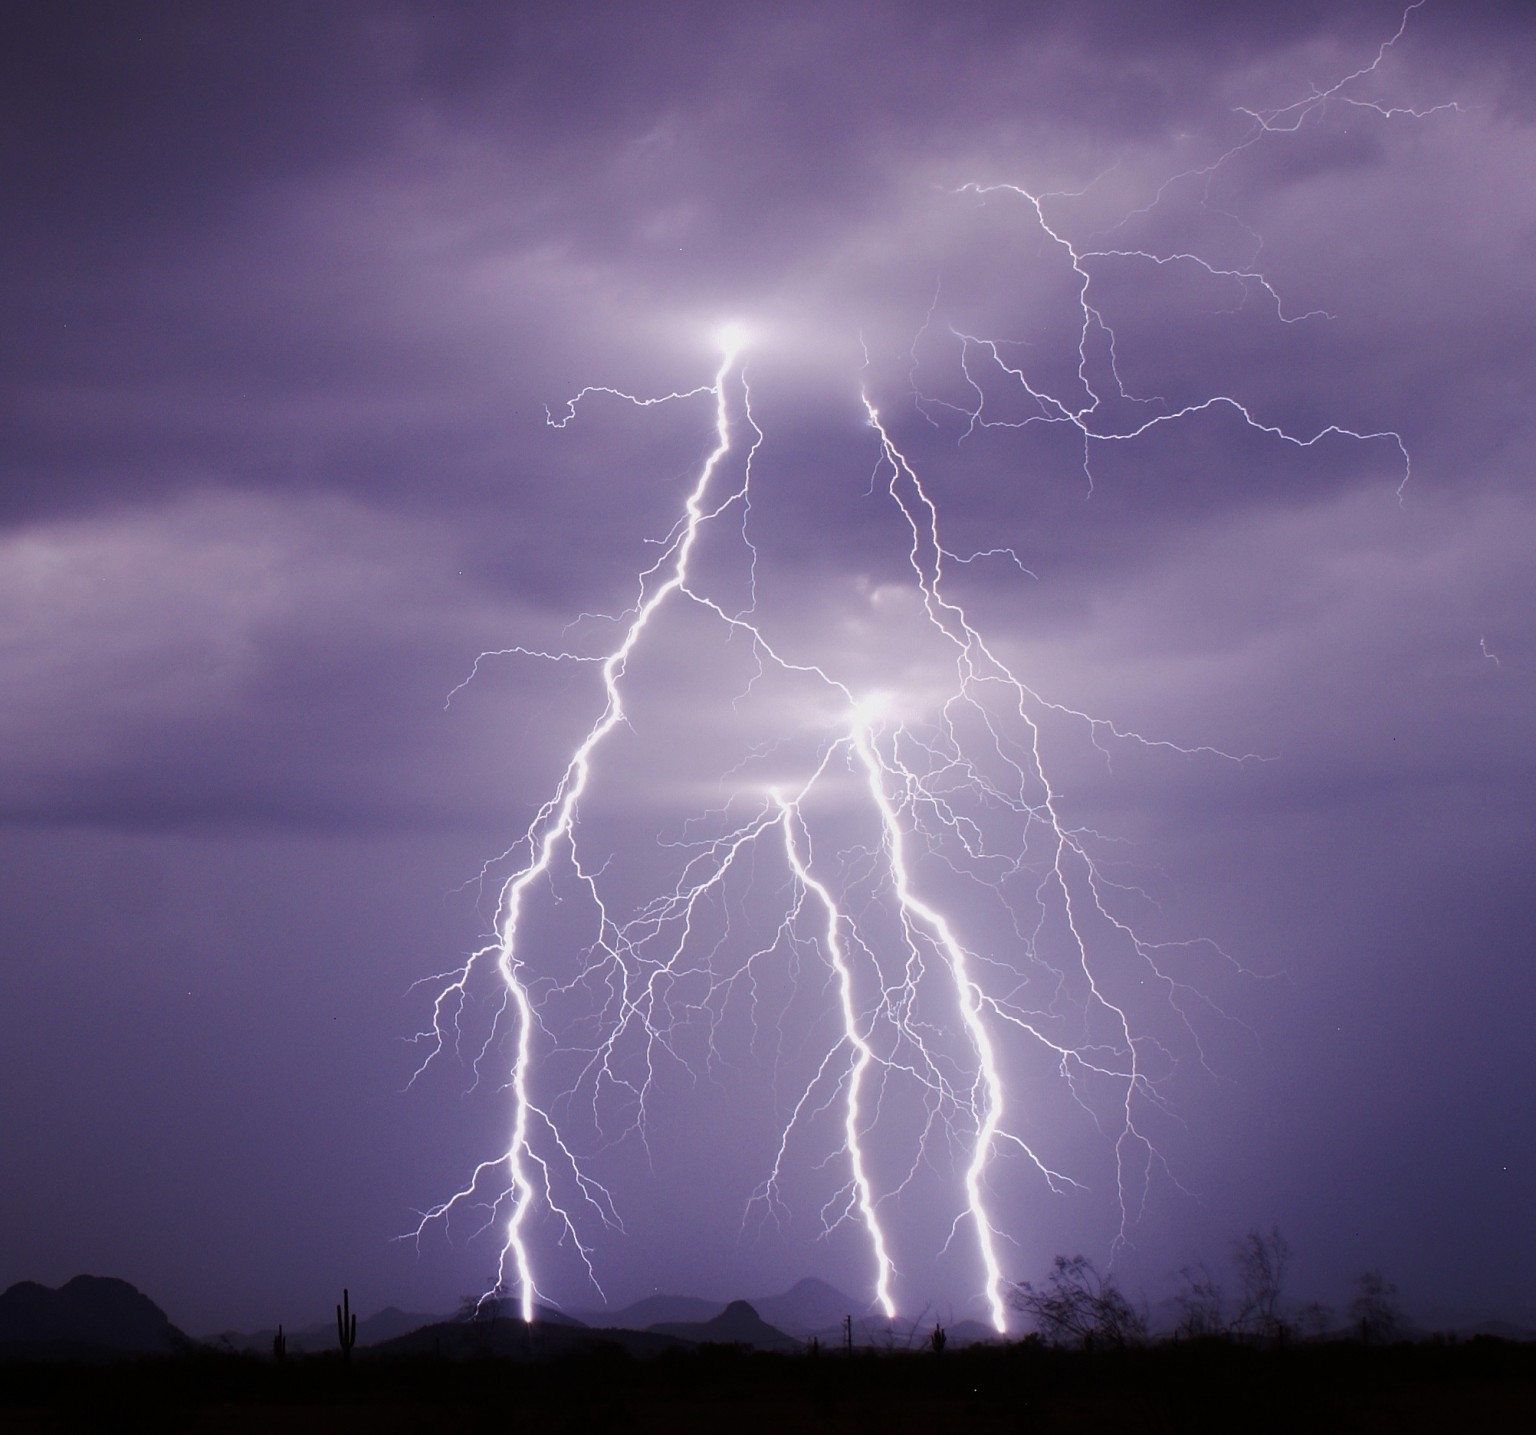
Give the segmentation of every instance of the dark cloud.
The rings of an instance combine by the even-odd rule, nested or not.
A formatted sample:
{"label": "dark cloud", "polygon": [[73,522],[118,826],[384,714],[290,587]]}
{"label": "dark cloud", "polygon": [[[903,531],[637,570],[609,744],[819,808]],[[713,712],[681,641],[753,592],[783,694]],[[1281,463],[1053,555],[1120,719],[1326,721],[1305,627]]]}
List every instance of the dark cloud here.
{"label": "dark cloud", "polygon": [[[545,423],[587,384],[653,397],[709,384],[725,318],[755,329],[747,370],[762,438],[748,523],[713,526],[695,571],[726,613],[755,609],[782,652],[922,709],[954,656],[917,618],[905,522],[891,506],[859,395],[866,391],[942,510],[952,592],[1041,694],[1160,744],[1042,715],[1066,803],[1147,931],[1175,948],[1211,1004],[1197,1028],[1215,1083],[1164,1010],[1148,1004],[1184,1125],[1157,1120],[1170,1163],[1205,1208],[1160,1187],[1119,1260],[1153,1287],[1210,1241],[1279,1221],[1316,1296],[1336,1300],[1352,1268],[1385,1265],[1424,1320],[1531,1312],[1515,1245],[1531,1157],[1499,1114],[1530,1081],[1517,1015],[1529,1009],[1530,500],[1531,23],[1505,6],[1419,5],[1376,69],[1323,103],[1317,93],[1370,65],[1405,16],[1400,6],[1103,4],[676,6],[11,4],[0,19],[0,171],[11,221],[1,261],[0,842],[17,884],[0,1009],[23,1014],[0,1086],[19,1095],[18,1168],[41,1173],[5,1213],[35,1263],[0,1273],[58,1281],[85,1267],[135,1278],[185,1325],[270,1321],[352,1277],[326,1249],[343,1206],[356,1215],[345,1265],[377,1271],[382,1302],[447,1304],[488,1270],[484,1245],[386,1246],[501,1137],[503,1108],[450,1062],[401,1100],[430,997],[410,984],[454,964],[493,922],[494,886],[479,865],[512,843],[602,696],[595,666],[513,651],[604,652],[714,438],[708,394],[642,410],[592,392],[563,429]],[[601,753],[588,850],[633,911],[709,811],[814,753],[834,701],[825,683],[777,672],[711,609],[677,602],[634,658],[630,720]],[[764,1044],[728,1008],[716,1053],[695,1024],[677,1030],[711,1080],[668,1069],[651,1159],[681,1176],[631,1193],[630,1238],[597,1237],[615,1298],[660,1283],[748,1295],[804,1268],[814,1221],[750,1229],[716,1186],[753,1188],[781,1093],[753,1083]],[[1036,1136],[1092,1190],[1058,1202],[1011,1169],[997,1183],[1028,1229],[1008,1274],[1036,1276],[1055,1250],[1108,1249],[1116,1228],[1113,1161],[1044,1080]],[[964,894],[991,959],[1015,960],[1020,934],[990,892]],[[551,882],[547,937],[559,952],[583,950],[580,886]],[[945,1224],[937,1167],[903,1205],[914,1248]],[[779,891],[766,856],[731,891],[743,932]],[[810,1035],[826,1014],[764,967],[762,997]],[[843,852],[861,843],[851,775],[826,800]],[[845,1231],[814,1258],[852,1288],[868,1275]],[[581,1271],[549,1257],[560,1298],[588,1299]],[[253,1227],[284,1230],[283,1256],[251,1261]],[[108,1183],[114,1208],[38,1195]],[[964,1299],[958,1257],[930,1273],[946,1299]],[[620,1178],[640,1156],[631,1138],[600,1158]],[[1038,847],[1010,881],[1038,881]]]}

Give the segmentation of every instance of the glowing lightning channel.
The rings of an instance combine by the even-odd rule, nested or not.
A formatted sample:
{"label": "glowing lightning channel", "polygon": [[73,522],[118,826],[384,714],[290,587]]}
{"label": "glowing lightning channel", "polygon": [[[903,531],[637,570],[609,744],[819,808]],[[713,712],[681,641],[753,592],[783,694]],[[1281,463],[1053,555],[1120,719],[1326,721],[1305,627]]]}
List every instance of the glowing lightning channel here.
{"label": "glowing lightning channel", "polygon": [[775,792],[770,795],[780,811],[787,861],[799,882],[817,895],[827,916],[824,936],[827,958],[837,973],[844,1037],[855,1053],[848,1079],[844,1113],[845,1140],[852,1171],[858,1210],[870,1237],[876,1267],[875,1298],[886,1318],[894,1317],[897,1309],[889,1287],[894,1270],[877,1211],[877,1201],[868,1174],[862,1134],[864,1122],[863,1099],[866,1077],[878,1060],[862,1030],[863,1023],[854,998],[853,977],[841,931],[843,916],[830,889],[811,874],[806,857],[802,857],[796,830],[799,819],[798,809]]}
{"label": "glowing lightning channel", "polygon": [[[1045,1165],[1024,1140],[1004,1127],[1004,1085],[986,1015],[992,1014],[1054,1053],[1063,1066],[1121,1083],[1123,1125],[1115,1143],[1124,1236],[1128,1213],[1126,1162],[1128,1146],[1155,1158],[1155,1149],[1137,1126],[1134,1098],[1155,1094],[1141,1067],[1138,1042],[1126,1012],[1104,992],[1093,972],[1086,939],[1073,912],[1075,884],[1066,869],[1074,865],[1086,875],[1086,897],[1097,917],[1130,938],[1143,957],[1149,950],[1100,901],[1098,867],[1081,839],[1062,823],[1040,752],[1039,731],[1030,707],[1066,714],[1096,730],[1100,721],[1045,700],[1009,670],[958,606],[943,591],[944,546],[940,543],[938,509],[866,396],[864,402],[870,424],[878,433],[890,475],[888,492],[907,523],[911,541],[909,557],[930,623],[954,647],[958,680],[940,729],[958,755],[954,709],[966,705],[985,719],[984,689],[998,688],[1026,734],[1027,768],[1005,758],[1012,794],[995,787],[992,795],[1041,825],[1055,852],[1050,869],[1092,1003],[1113,1016],[1120,1038],[1116,1062],[1050,1039],[1039,1023],[984,992],[971,973],[972,958],[943,913],[917,897],[903,829],[884,785],[889,777],[900,783],[911,803],[938,804],[935,785],[898,758],[882,759],[867,723],[857,727],[854,746],[882,825],[889,871],[904,922],[914,920],[930,933],[952,981],[955,1002],[977,1066],[966,1102],[975,1131],[965,1172],[966,1212],[973,1226],[984,1273],[983,1291],[995,1329],[1006,1330],[1002,1272],[996,1251],[995,1227],[987,1207],[985,1180],[1000,1139],[1020,1148],[1054,1187],[1066,1179]],[[1158,747],[1140,734],[1116,731],[1114,736]],[[1024,795],[1032,784],[1042,790],[1038,799]]]}
{"label": "glowing lightning channel", "polygon": [[942,914],[915,895],[906,853],[904,832],[884,787],[882,768],[868,726],[859,725],[853,745],[867,778],[871,800],[879,813],[889,861],[904,922],[916,921],[928,929],[945,957],[954,982],[958,1009],[979,1063],[970,1102],[978,1117],[978,1127],[965,1175],[967,1206],[975,1231],[984,1270],[983,1290],[994,1326],[1000,1333],[1007,1328],[1002,1292],[1002,1274],[996,1253],[992,1222],[985,1205],[982,1182],[991,1157],[1003,1110],[1003,1093],[993,1046],[982,1016],[983,998],[968,972],[967,955]]}
{"label": "glowing lightning channel", "polygon": [[[553,796],[538,810],[524,837],[531,859],[502,886],[497,921],[498,943],[473,953],[450,989],[463,994],[474,968],[492,955],[512,1006],[517,1039],[510,1074],[513,1113],[511,1137],[499,1163],[505,1166],[512,1207],[505,1228],[501,1275],[504,1281],[509,1264],[515,1279],[521,1319],[533,1321],[537,1285],[523,1229],[536,1194],[534,1167],[544,1176],[539,1185],[591,1270],[591,1264],[572,1217],[555,1203],[545,1163],[530,1143],[530,1124],[536,1120],[550,1130],[563,1154],[571,1157],[549,1116],[533,1101],[530,1085],[536,1012],[526,980],[519,940],[524,899],[531,885],[549,873],[563,844],[576,865],[574,829],[578,805],[588,785],[594,754],[605,738],[625,720],[623,678],[630,657],[656,611],[686,583],[689,560],[703,522],[743,496],[744,488],[710,509],[706,506],[715,472],[731,447],[726,378],[737,362],[745,331],[730,325],[721,333],[722,357],[711,390],[716,396],[716,446],[703,463],[667,552],[643,574],[641,595],[623,638],[601,664],[605,703],[603,713],[574,751]],[[467,1189],[425,1214],[417,1233],[473,1194],[480,1174],[496,1163],[482,1163]],[[434,1013],[432,1058],[448,1038],[441,1022],[447,1009],[446,994],[439,997]],[[578,1180],[591,1201],[607,1214],[612,1208],[604,1190],[600,1202],[577,1170]],[[549,421],[560,428],[575,412],[573,399],[565,419]],[[665,570],[665,576],[647,593],[645,584]],[[650,401],[618,395],[644,407]]]}
{"label": "glowing lightning channel", "polygon": [[[1122,1241],[1162,1164],[1148,1122],[1165,1101],[1161,1082],[1187,1057],[1205,1065],[1195,1017],[1219,1010],[1180,969],[1198,952],[1229,961],[1211,942],[1149,942],[1119,914],[1127,893],[1096,858],[1103,839],[1070,821],[1047,770],[1043,725],[1068,724],[1107,758],[1116,743],[1246,762],[1209,746],[1183,746],[1048,699],[1018,676],[946,583],[946,566],[980,560],[945,548],[937,502],[869,397],[861,404],[878,451],[874,472],[905,536],[906,588],[923,618],[900,636],[921,679],[872,692],[781,638],[757,607],[756,548],[747,533],[754,459],[762,442],[741,360],[748,333],[733,323],[718,333],[721,358],[711,384],[647,399],[601,385],[583,388],[549,424],[564,429],[584,399],[604,395],[643,408],[712,395],[715,437],[657,560],[643,570],[614,646],[600,657],[516,647],[507,654],[599,665],[602,706],[512,852],[516,869],[499,888],[493,939],[442,980],[421,1068],[454,1042],[473,990],[494,971],[500,996],[475,1069],[504,1025],[512,1029],[508,1144],[416,1228],[486,1202],[503,1235],[500,1275],[531,1322],[539,1292],[527,1229],[540,1202],[598,1283],[577,1205],[622,1230],[616,1205],[565,1120],[578,1109],[603,1150],[633,1133],[643,1142],[663,1063],[691,1069],[688,1042],[704,1031],[703,1066],[727,1062],[726,1017],[746,1006],[755,1032],[775,1023],[763,993],[771,970],[803,1005],[827,999],[785,1063],[776,1146],[746,1211],[774,1220],[788,1207],[786,1171],[802,1144],[821,1143],[818,1162],[848,1173],[821,1211],[824,1235],[845,1224],[861,1228],[872,1261],[871,1305],[894,1318],[900,1274],[892,1210],[925,1180],[943,1183],[949,1249],[962,1231],[973,1240],[983,1300],[995,1329],[1006,1330],[999,1163],[1017,1158],[1054,1192],[1077,1186],[1021,1123],[1038,1121],[1011,1081],[1034,1062],[1054,1070],[1072,1101],[1111,1134]],[[746,647],[757,667],[742,696],[770,677],[788,684],[802,722],[727,772],[723,807],[700,815],[665,850],[674,875],[631,915],[610,910],[603,867],[590,868],[578,847],[579,811],[605,740],[631,722],[629,662],[666,605],[689,605]],[[1191,253],[1081,247],[1046,217],[1046,196],[1016,185],[964,186],[980,198],[1002,191],[1026,204],[1076,297],[1076,388],[1057,394],[1005,354],[1005,342],[951,329],[970,404],[929,399],[911,384],[918,414],[952,413],[967,438],[985,429],[1063,423],[1081,434],[1085,475],[1093,444],[1133,441],[1157,426],[1231,409],[1251,432],[1308,450],[1328,436],[1395,445],[1406,484],[1410,460],[1401,436],[1328,425],[1309,435],[1289,433],[1224,393],[1126,420],[1124,406],[1160,403],[1128,394],[1117,369],[1115,333],[1093,288],[1095,264],[1108,260],[1187,266],[1265,298],[1282,324],[1302,323],[1254,264],[1220,267]],[[559,870],[571,873],[596,926],[576,973],[563,980],[530,958],[529,905]],[[745,612],[730,612],[692,570],[705,527],[730,513],[739,519],[753,597]],[[1259,137],[1291,131],[1381,62],[1403,27],[1368,66],[1287,109],[1251,114],[1258,132],[1196,174],[1205,179]],[[989,413],[983,362],[1023,393],[1030,407],[1021,421]],[[557,999],[589,1002],[572,1029],[553,1030]],[[720,478],[742,429],[752,434],[733,483]],[[575,1062],[550,1100],[547,1058]],[[816,979],[799,970],[807,949],[823,960]]]}

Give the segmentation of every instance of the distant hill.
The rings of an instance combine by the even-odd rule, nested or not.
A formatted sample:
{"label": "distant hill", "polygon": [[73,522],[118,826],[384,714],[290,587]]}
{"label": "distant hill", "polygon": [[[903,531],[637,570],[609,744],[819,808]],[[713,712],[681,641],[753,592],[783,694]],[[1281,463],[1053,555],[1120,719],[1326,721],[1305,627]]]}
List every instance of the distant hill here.
{"label": "distant hill", "polygon": [[[930,1312],[889,1318],[871,1309],[869,1299],[857,1300],[822,1280],[806,1277],[781,1294],[756,1298],[749,1303],[763,1322],[795,1340],[801,1348],[814,1337],[824,1349],[836,1349],[844,1340],[844,1320],[851,1317],[853,1344],[857,1347],[925,1349],[936,1320]],[[978,1343],[991,1343],[1000,1339],[994,1330],[974,1320],[965,1319],[946,1325],[946,1336],[951,1349]],[[670,1323],[656,1328],[674,1330]]]}
{"label": "distant hill", "polygon": [[751,1304],[745,1301],[733,1301],[710,1320],[699,1322],[669,1322],[652,1326],[649,1333],[668,1336],[696,1343],[745,1345],[756,1349],[798,1353],[803,1347],[803,1341],[765,1322]]}
{"label": "distant hill", "polygon": [[[520,1320],[520,1301],[512,1297],[504,1297],[494,1300],[486,1300],[465,1305],[449,1319],[462,1323],[493,1320],[504,1321]],[[534,1303],[534,1319],[536,1324],[576,1327],[586,1327],[590,1322],[552,1306]]]}
{"label": "distant hill", "polygon": [[[844,1317],[852,1317],[854,1345],[919,1349],[927,1344],[935,1320],[926,1314],[915,1323],[871,1313],[868,1300],[857,1300],[820,1279],[805,1277],[785,1292],[751,1299],[747,1304],[761,1323],[775,1333],[764,1341],[786,1336],[800,1349],[814,1336],[824,1348],[836,1348],[842,1343]],[[690,1340],[756,1344],[752,1339],[724,1334],[712,1324],[729,1308],[700,1297],[658,1294],[611,1312],[593,1313],[584,1317],[591,1325],[655,1331]],[[997,1341],[996,1331],[968,1318],[946,1326],[946,1334],[952,1347]],[[771,1343],[765,1348],[783,1348]]]}
{"label": "distant hill", "polygon": [[[363,1349],[444,1319],[439,1313],[404,1312],[394,1307],[388,1307],[358,1322],[357,1345]],[[336,1325],[332,1320],[293,1328],[284,1327],[285,1347],[290,1355],[337,1349]],[[276,1326],[246,1332],[227,1330],[204,1338],[205,1343],[221,1348],[263,1355],[271,1355]]]}
{"label": "distant hill", "polygon": [[868,1313],[869,1300],[855,1300],[824,1281],[809,1277],[797,1282],[785,1293],[757,1298],[750,1302],[763,1320],[803,1340],[813,1335],[832,1330],[840,1331],[845,1316],[853,1315],[856,1323]]}
{"label": "distant hill", "polygon": [[615,1311],[583,1314],[583,1319],[587,1324],[643,1331],[658,1324],[707,1320],[721,1311],[723,1303],[693,1296],[655,1294]]}
{"label": "distant hill", "polygon": [[0,1293],[0,1359],[112,1360],[130,1356],[164,1355],[191,1348],[192,1342],[172,1324],[160,1308],[128,1282],[113,1278],[81,1275],[54,1290],[33,1282],[21,1282]]}
{"label": "distant hill", "polygon": [[[806,1277],[783,1293],[750,1298],[748,1303],[763,1320],[783,1333],[803,1340],[816,1332],[835,1327],[840,1329],[844,1315],[853,1314],[857,1319],[865,1310],[868,1301],[857,1301],[823,1281]],[[617,1310],[583,1314],[588,1324],[640,1330],[666,1326],[707,1322],[724,1312],[726,1302],[685,1295],[656,1294]]]}
{"label": "distant hill", "polygon": [[1479,1336],[1517,1342],[1536,1341],[1536,1329],[1501,1320],[1487,1320],[1456,1332],[1466,1338],[1475,1338]]}
{"label": "distant hill", "polygon": [[559,1320],[540,1318],[530,1327],[517,1318],[499,1317],[470,1320],[456,1319],[440,1321],[368,1348],[367,1357],[429,1355],[452,1359],[470,1359],[493,1356],[517,1360],[543,1360],[614,1345],[637,1357],[649,1357],[686,1346],[685,1341],[654,1332],[587,1326],[566,1318]]}
{"label": "distant hill", "polygon": [[[450,1317],[437,1313],[405,1312],[391,1306],[358,1321],[356,1348],[360,1351],[393,1344],[401,1337],[423,1330],[454,1326],[489,1325],[494,1321],[509,1322],[514,1319],[518,1304],[509,1298],[476,1306],[468,1304]],[[338,1349],[335,1320],[284,1329],[286,1352],[291,1355],[318,1353]],[[228,1350],[270,1356],[277,1327],[245,1332],[230,1330],[205,1338],[206,1343]],[[551,1307],[537,1306],[536,1323],[540,1326],[582,1326],[582,1322]]]}

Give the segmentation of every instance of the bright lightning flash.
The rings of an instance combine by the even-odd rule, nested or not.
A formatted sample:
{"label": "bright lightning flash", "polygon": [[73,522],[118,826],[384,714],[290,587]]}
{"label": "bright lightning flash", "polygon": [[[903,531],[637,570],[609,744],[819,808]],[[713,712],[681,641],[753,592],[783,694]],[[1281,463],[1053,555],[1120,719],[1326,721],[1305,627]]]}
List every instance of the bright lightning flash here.
{"label": "bright lightning flash", "polygon": [[[419,1230],[464,1206],[488,1207],[503,1236],[500,1277],[531,1322],[539,1289],[529,1221],[553,1219],[597,1285],[589,1226],[622,1227],[614,1193],[592,1174],[600,1151],[630,1137],[643,1141],[664,1068],[686,1064],[684,1032],[702,1021],[712,1062],[727,1012],[741,1006],[768,1024],[765,972],[787,972],[821,1009],[746,1213],[777,1220],[788,1208],[790,1167],[838,1171],[822,1229],[854,1229],[869,1252],[871,1307],[896,1315],[901,1200],[925,1172],[952,1176],[947,1246],[971,1251],[980,1298],[999,1332],[1007,1321],[997,1178],[1005,1161],[1057,1191],[1077,1185],[1046,1154],[1012,1072],[1048,1072],[1112,1139],[1123,1238],[1160,1163],[1146,1126],[1176,1055],[1145,1024],[1148,996],[1185,1031],[1203,1001],[1180,965],[1202,943],[1151,943],[1117,913],[1123,892],[1102,866],[1097,836],[1072,821],[1047,765],[1048,730],[1077,729],[1106,754],[1118,743],[1229,756],[1142,735],[1046,698],[1014,671],[1006,646],[985,634],[955,592],[949,569],[972,560],[944,547],[939,503],[874,403],[862,397],[877,495],[901,540],[913,640],[933,654],[922,688],[856,678],[848,653],[773,624],[757,600],[751,493],[765,434],[753,415],[746,328],[732,322],[714,335],[721,358],[710,384],[654,398],[589,386],[548,422],[563,429],[590,398],[639,406],[712,400],[713,439],[671,529],[600,654],[509,648],[508,654],[596,666],[596,711],[509,857],[491,941],[447,977],[435,1003],[423,1067],[458,1040],[458,1025],[482,984],[498,994],[476,1068],[506,1049],[510,1127],[504,1149],[423,1218]],[[620,912],[606,865],[583,848],[582,802],[603,784],[612,745],[637,723],[633,665],[686,612],[750,655],[753,674],[736,701],[749,706],[760,685],[791,684],[810,728],[742,758],[721,785],[724,805],[688,820],[667,883],[636,910]],[[930,422],[952,413],[964,438],[982,429],[1065,423],[1081,435],[1085,472],[1096,445],[1131,442],[1155,427],[1235,413],[1255,442],[1312,446],[1331,434],[1373,448],[1384,442],[1406,478],[1408,456],[1399,436],[1333,426],[1297,436],[1227,393],[1114,421],[1138,404],[1119,382],[1114,333],[1093,285],[1100,265],[1189,266],[1267,298],[1282,324],[1319,320],[1287,313],[1271,284],[1251,266],[1216,266],[1191,253],[1077,246],[1049,212],[1055,197],[1013,186],[965,187],[1020,203],[1080,323],[1070,383],[1028,373],[1005,342],[950,330],[965,404],[914,396]],[[577,970],[541,947],[534,910],[575,893],[588,923]],[[1255,134],[1193,176],[1202,183],[1244,148],[1296,128],[1375,64],[1291,109],[1254,117]],[[741,554],[747,601],[730,604],[702,550]],[[1024,419],[993,417],[988,404],[1006,383]],[[561,1002],[584,999],[583,1019],[562,1031]]]}

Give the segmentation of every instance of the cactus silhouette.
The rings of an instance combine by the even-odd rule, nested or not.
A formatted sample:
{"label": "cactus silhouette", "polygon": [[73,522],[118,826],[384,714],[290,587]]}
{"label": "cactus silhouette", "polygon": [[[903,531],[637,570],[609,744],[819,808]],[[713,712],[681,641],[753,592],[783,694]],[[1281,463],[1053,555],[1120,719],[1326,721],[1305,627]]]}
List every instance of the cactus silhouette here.
{"label": "cactus silhouette", "polygon": [[932,1351],[937,1355],[942,1355],[947,1343],[947,1335],[941,1324],[936,1323],[929,1341]]}
{"label": "cactus silhouette", "polygon": [[280,1323],[274,1336],[272,1344],[273,1356],[275,1360],[283,1360],[286,1354],[286,1341],[282,1325]]}
{"label": "cactus silhouette", "polygon": [[344,1287],[343,1303],[336,1307],[337,1330],[339,1343],[343,1359],[350,1359],[351,1352],[356,1342],[357,1319],[356,1314],[350,1311],[349,1291]]}

